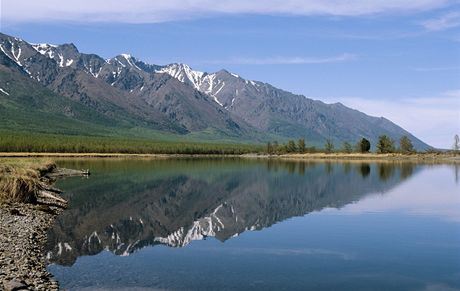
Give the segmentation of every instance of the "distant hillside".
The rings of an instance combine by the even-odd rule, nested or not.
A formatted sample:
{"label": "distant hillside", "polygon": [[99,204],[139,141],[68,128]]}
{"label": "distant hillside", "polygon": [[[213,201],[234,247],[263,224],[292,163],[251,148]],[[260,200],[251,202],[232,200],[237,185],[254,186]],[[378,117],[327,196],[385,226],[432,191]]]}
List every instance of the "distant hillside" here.
{"label": "distant hillside", "polygon": [[106,60],[94,54],[83,54],[72,44],[57,45],[43,44],[32,44],[11,36],[0,34],[0,120],[2,130],[64,134],[108,136],[130,136],[160,139],[222,140],[242,142],[262,142],[276,139],[282,141],[291,138],[306,138],[308,144],[320,146],[329,138],[338,146],[345,141],[353,143],[364,137],[375,143],[379,135],[385,134],[397,140],[404,135],[409,136],[417,149],[425,149],[429,146],[389,120],[370,116],[339,104],[327,104],[281,90],[265,83],[247,80],[224,70],[211,74],[195,71],[185,64],[174,64],[163,66],[147,64],[129,55],[125,54]]}

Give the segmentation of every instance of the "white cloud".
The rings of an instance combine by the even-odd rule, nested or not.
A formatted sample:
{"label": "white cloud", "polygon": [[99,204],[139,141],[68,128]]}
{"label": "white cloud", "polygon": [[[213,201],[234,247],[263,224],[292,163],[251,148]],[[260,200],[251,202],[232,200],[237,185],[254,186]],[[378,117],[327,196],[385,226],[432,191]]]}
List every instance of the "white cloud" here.
{"label": "white cloud", "polygon": [[459,67],[457,66],[452,66],[450,67],[421,67],[411,68],[415,71],[420,72],[431,72],[442,71],[446,71],[459,70]]}
{"label": "white cloud", "polygon": [[375,100],[367,98],[353,97],[328,98],[328,102],[340,102],[347,106],[361,111],[373,116],[384,116],[399,125],[430,145],[435,147],[444,148],[451,148],[453,140],[453,136],[460,133],[460,90],[450,90],[442,93],[435,97],[413,98],[406,98],[387,100]]}
{"label": "white cloud", "polygon": [[244,58],[240,57],[218,60],[211,60],[205,61],[202,63],[215,64],[231,64],[254,65],[282,65],[305,64],[320,64],[333,63],[347,61],[356,59],[356,55],[347,53],[345,53],[340,55],[328,57],[285,57],[279,56],[275,57],[255,58]]}
{"label": "white cloud", "polygon": [[421,23],[422,26],[429,31],[439,31],[457,27],[460,26],[460,12],[450,12],[438,18],[428,20]]}
{"label": "white cloud", "polygon": [[441,7],[452,1],[449,0],[356,0],[352,1],[344,0],[251,0],[197,0],[193,1],[185,0],[152,1],[148,0],[115,1],[97,0],[43,0],[39,1],[21,0],[2,0],[2,22],[39,22],[62,21],[92,22],[152,23],[226,14],[254,14],[277,15],[319,15],[352,16],[367,15],[381,13],[421,11]]}

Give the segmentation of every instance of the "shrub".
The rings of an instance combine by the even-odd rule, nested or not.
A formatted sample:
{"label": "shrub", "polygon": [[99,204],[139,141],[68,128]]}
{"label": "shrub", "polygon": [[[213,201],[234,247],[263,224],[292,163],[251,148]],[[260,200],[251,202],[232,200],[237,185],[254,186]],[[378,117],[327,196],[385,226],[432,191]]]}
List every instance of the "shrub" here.
{"label": "shrub", "polygon": [[377,147],[378,153],[391,153],[395,151],[394,142],[391,138],[386,135],[381,135],[380,137],[379,135],[379,140],[377,144]]}
{"label": "shrub", "polygon": [[358,151],[362,153],[368,153],[371,147],[370,141],[365,138],[362,138],[358,143],[357,146]]}
{"label": "shrub", "polygon": [[352,151],[352,147],[350,143],[346,142],[344,142],[342,148],[343,152],[347,153],[351,153]]}
{"label": "shrub", "polygon": [[402,136],[400,139],[399,143],[400,145],[400,151],[403,153],[414,153],[415,151],[414,147],[410,139],[406,136]]}
{"label": "shrub", "polygon": [[331,140],[328,139],[326,142],[324,148],[325,146],[325,152],[327,153],[331,153],[334,149],[334,145]]}

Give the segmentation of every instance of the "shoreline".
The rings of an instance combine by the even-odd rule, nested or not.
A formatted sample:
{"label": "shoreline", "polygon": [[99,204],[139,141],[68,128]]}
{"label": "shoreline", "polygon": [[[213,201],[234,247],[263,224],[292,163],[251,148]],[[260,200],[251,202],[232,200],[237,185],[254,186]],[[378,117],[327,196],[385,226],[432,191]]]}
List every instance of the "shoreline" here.
{"label": "shoreline", "polygon": [[232,158],[255,159],[270,159],[275,160],[298,161],[307,160],[316,161],[359,162],[410,162],[433,163],[444,163],[453,164],[460,163],[460,154],[448,153],[419,153],[411,154],[391,153],[387,154],[367,153],[299,153],[272,155],[255,153],[243,154],[137,154],[115,153],[51,153],[17,152],[0,152],[0,159],[5,158],[17,159],[20,158],[109,158],[118,158],[135,159],[139,158],[146,159],[160,159],[183,158]]}
{"label": "shoreline", "polygon": [[[67,202],[59,196],[60,190],[51,186],[57,178],[75,175],[83,172],[74,170],[62,169],[53,167],[45,172],[29,166],[27,170],[35,170],[40,173],[35,181],[44,186],[37,197],[37,201],[32,203],[10,200],[0,201],[0,290],[59,290],[59,284],[47,270],[47,266],[44,247],[47,241],[47,231],[53,224],[57,216],[67,209]],[[0,180],[6,176],[0,176]]]}
{"label": "shoreline", "polygon": [[274,156],[270,155],[261,156],[260,158],[275,159],[290,161],[311,161],[356,162],[371,162],[375,163],[390,162],[407,162],[418,163],[441,164],[460,164],[460,155],[450,154],[421,153],[415,154],[409,154],[391,153],[387,154],[367,153],[352,153],[348,154],[344,153],[332,153],[328,154],[324,153],[311,153],[309,154],[287,154]]}
{"label": "shoreline", "polygon": [[0,244],[0,289],[5,290],[23,290],[22,288],[29,290],[59,290],[59,284],[47,270],[44,247],[47,240],[47,231],[53,224],[57,216],[65,210],[57,207],[41,207],[41,205],[37,205],[21,203],[9,203],[0,205]]}

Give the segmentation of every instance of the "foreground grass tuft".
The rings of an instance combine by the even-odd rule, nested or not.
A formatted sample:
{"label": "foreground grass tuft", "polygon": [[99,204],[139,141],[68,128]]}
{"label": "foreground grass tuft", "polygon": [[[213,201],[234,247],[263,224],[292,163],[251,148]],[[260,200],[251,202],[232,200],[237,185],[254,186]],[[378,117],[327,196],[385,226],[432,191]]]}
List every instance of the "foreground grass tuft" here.
{"label": "foreground grass tuft", "polygon": [[0,165],[0,202],[9,202],[32,203],[37,202],[38,192],[44,189],[43,188],[40,178],[43,174],[55,168],[55,164],[49,161],[26,161],[18,160],[20,161],[8,162],[2,161]]}

